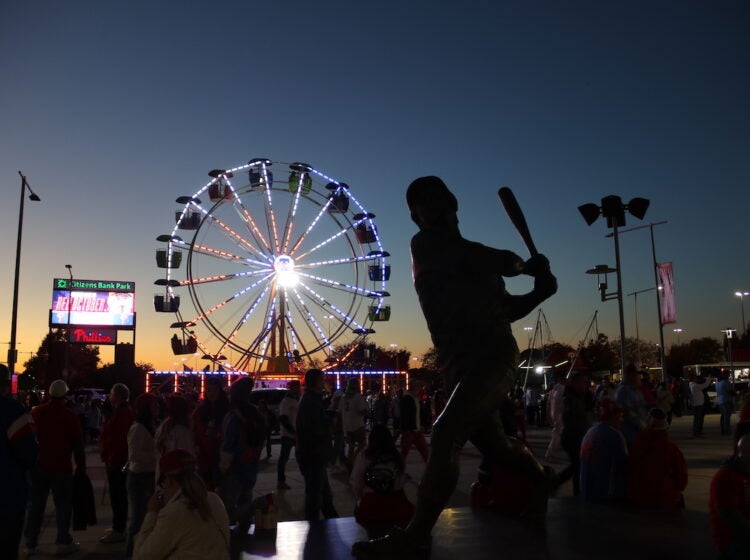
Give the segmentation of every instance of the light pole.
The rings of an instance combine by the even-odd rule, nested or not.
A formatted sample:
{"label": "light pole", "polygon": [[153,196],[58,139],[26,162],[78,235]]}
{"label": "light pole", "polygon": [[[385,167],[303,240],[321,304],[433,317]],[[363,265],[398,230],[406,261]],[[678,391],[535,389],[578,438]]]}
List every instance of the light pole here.
{"label": "light pole", "polygon": [[620,334],[620,356],[621,374],[624,374],[625,364],[624,346],[625,342],[625,332],[622,290],[622,280],[618,228],[626,225],[625,210],[639,219],[643,219],[650,203],[649,199],[639,198],[632,198],[626,205],[618,195],[608,195],[601,200],[601,206],[591,203],[579,206],[579,211],[588,225],[593,224],[601,214],[607,219],[607,227],[613,228],[614,247],[615,251],[617,286],[616,296],[618,303],[618,307]]}
{"label": "light pole", "polygon": [[65,267],[68,271],[69,275],[69,279],[67,307],[66,336],[64,367],[64,371],[63,378],[70,379],[70,352],[71,338],[70,334],[71,326],[71,314],[72,298],[73,280],[72,265],[66,263]]}
{"label": "light pole", "polygon": [[663,330],[663,323],[661,307],[661,296],[660,291],[662,288],[659,283],[658,264],[655,251],[654,226],[662,225],[669,222],[665,221],[650,223],[646,225],[638,226],[622,230],[618,233],[625,233],[648,227],[650,232],[650,236],[652,253],[652,261],[654,273],[654,285],[657,289],[656,296],[657,314],[659,330],[659,346],[660,363],[662,370],[662,381],[666,381],[665,360],[665,348]]}
{"label": "light pole", "polygon": [[740,333],[740,336],[744,336],[747,329],[747,323],[745,322],[744,305],[744,297],[750,295],[750,292],[745,292],[737,291],[734,295],[740,298],[741,308],[741,315],[742,321]]}
{"label": "light pole", "polygon": [[674,327],[673,332],[676,333],[677,339],[677,343],[679,347],[681,345],[680,340],[680,335],[683,331],[683,329],[681,328],[675,328]]}
{"label": "light pole", "polygon": [[15,372],[15,365],[17,357],[16,345],[17,333],[18,297],[20,273],[20,265],[22,241],[23,222],[25,195],[26,188],[29,192],[29,199],[32,201],[41,201],[40,197],[33,192],[25,177],[20,170],[18,172],[21,178],[21,188],[17,240],[14,281],[14,288],[12,304],[11,330],[7,361],[9,370],[11,377]]}

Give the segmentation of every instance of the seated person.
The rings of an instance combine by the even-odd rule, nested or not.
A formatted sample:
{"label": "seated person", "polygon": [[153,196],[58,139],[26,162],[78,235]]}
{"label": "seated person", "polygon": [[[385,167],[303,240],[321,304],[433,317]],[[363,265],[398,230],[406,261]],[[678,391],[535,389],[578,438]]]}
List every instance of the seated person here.
{"label": "seated person", "polygon": [[669,437],[667,416],[663,409],[657,407],[650,410],[648,426],[637,435],[630,450],[627,473],[627,498],[637,506],[667,508],[684,507],[684,499],[682,493],[687,486],[688,474],[685,459],[679,448]]}
{"label": "seated person", "polygon": [[393,525],[406,524],[413,514],[414,507],[404,493],[405,465],[402,455],[396,447],[390,432],[384,424],[375,424],[370,432],[367,447],[356,456],[350,479],[357,502],[355,508],[355,520],[368,529],[389,528]]}
{"label": "seated person", "polygon": [[750,435],[745,435],[739,440],[737,453],[724,463],[713,477],[710,489],[709,512],[713,541],[723,560],[750,559]]}
{"label": "seated person", "polygon": [[195,458],[186,449],[174,449],[163,454],[159,461],[159,488],[148,503],[148,512],[135,539],[134,560],[172,558],[229,560],[229,520],[223,503],[217,494],[208,491],[197,472]]}
{"label": "seated person", "polygon": [[[525,510],[528,504],[528,494],[532,488],[532,481],[507,467],[493,462],[490,458],[484,457],[479,467],[478,474],[478,481],[471,485],[470,502],[471,507],[483,507],[507,514],[520,514]],[[513,443],[521,444],[509,439]]]}
{"label": "seated person", "polygon": [[620,429],[623,422],[624,410],[618,406],[616,402],[609,399],[603,399],[600,406],[599,422],[587,430],[581,446],[580,489],[583,500],[598,502],[615,501],[624,501],[626,494],[626,473],[628,453],[625,438]]}

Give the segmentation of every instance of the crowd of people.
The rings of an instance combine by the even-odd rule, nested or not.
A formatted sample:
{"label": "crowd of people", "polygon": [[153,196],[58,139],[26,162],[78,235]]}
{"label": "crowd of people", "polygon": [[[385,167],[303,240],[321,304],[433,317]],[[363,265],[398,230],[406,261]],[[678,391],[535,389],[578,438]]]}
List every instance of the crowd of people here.
{"label": "crowd of people", "polygon": [[329,468],[350,474],[357,520],[373,529],[407,521],[413,509],[403,490],[405,457],[414,446],[426,461],[429,450],[424,434],[431,424],[433,412],[425,386],[415,382],[411,388],[394,391],[391,397],[376,389],[363,394],[357,380],[350,380],[344,391],[327,391],[321,370],[309,370],[306,378],[304,395],[300,381],[290,382],[277,414],[262,401],[258,407],[249,402],[254,380],[245,377],[227,388],[219,377],[207,379],[203,400],[192,394],[142,393],[132,400],[127,385],[115,383],[103,403],[94,398],[76,398],[62,379],[52,382],[43,401],[7,398],[9,409],[23,420],[13,419],[25,428],[16,452],[19,483],[16,488],[14,532],[3,541],[5,557],[16,558],[21,538],[23,557],[35,556],[49,493],[54,499],[57,531],[55,555],[66,556],[81,548],[71,535],[71,518],[81,499],[93,501],[92,489],[84,498],[75,493],[77,477],[88,481],[85,444],[96,444],[105,470],[113,523],[98,539],[105,544],[122,543],[125,558],[223,557],[223,549],[229,554],[229,527],[237,537],[246,535],[255,515],[253,493],[263,451],[270,458],[272,432],[279,427],[280,451],[276,467],[278,491],[290,489],[285,470],[293,452],[305,482],[305,518],[337,517],[326,473]]}
{"label": "crowd of people", "polygon": [[[681,416],[686,409],[692,411],[692,439],[704,437],[705,414],[711,404],[706,390],[716,382],[716,404],[720,410],[719,427],[721,436],[733,436],[727,449],[733,452],[714,477],[711,484],[709,509],[714,544],[725,559],[750,558],[750,415],[750,394],[741,395],[736,392],[727,372],[721,372],[716,378],[691,375],[686,381],[654,382],[648,374],[628,365],[619,384],[615,385],[606,377],[595,384],[579,371],[560,377],[544,398],[538,389],[528,388],[522,396],[515,392],[517,406],[533,407],[526,417],[530,422],[545,417],[552,423],[552,435],[545,456],[549,463],[559,462],[561,449],[565,452],[567,466],[558,471],[558,485],[572,478],[573,494],[586,501],[665,509],[685,508],[684,492],[688,484],[688,470],[682,450],[670,437],[668,431],[674,416]],[[473,489],[479,500],[488,503],[487,493],[495,492],[494,503],[506,507],[514,498],[508,494],[507,485],[490,487],[487,481],[484,488]],[[732,431],[731,417],[740,405],[737,421]],[[546,410],[540,415],[540,402],[546,404]],[[507,429],[514,428],[508,420]]]}
{"label": "crowd of people", "polygon": [[[112,526],[99,538],[103,544],[123,543],[126,558],[228,558],[231,535],[247,535],[254,513],[253,490],[262,456],[271,457],[271,428],[278,426],[281,444],[276,470],[278,491],[289,490],[286,473],[293,452],[304,481],[304,517],[309,520],[338,517],[327,472],[348,473],[355,502],[354,518],[376,536],[394,525],[406,525],[415,511],[404,490],[406,458],[414,446],[426,464],[431,451],[425,435],[441,410],[441,390],[414,378],[409,387],[394,388],[390,394],[376,387],[364,393],[357,379],[350,379],[342,392],[328,389],[322,370],[308,370],[303,384],[292,380],[276,414],[267,407],[250,404],[253,381],[247,377],[225,388],[219,378],[208,379],[203,400],[177,395],[141,394],[131,402],[128,386],[115,383],[104,403],[97,441],[112,506]],[[617,386],[606,377],[595,384],[581,372],[559,377],[547,392],[537,387],[511,391],[503,424],[507,433],[524,440],[523,426],[548,422],[553,432],[545,455],[547,464],[557,465],[556,485],[572,481],[572,493],[587,501],[666,509],[682,509],[688,480],[685,458],[667,432],[673,416],[684,413],[681,384],[652,383],[648,376],[630,366]],[[80,403],[70,398],[64,380],[52,382],[45,401],[29,409],[16,400],[4,397],[3,421],[10,421],[14,463],[3,465],[4,471],[23,482],[12,486],[17,495],[3,502],[3,557],[14,558],[19,548],[7,534],[23,535],[23,552],[28,557],[35,553],[49,493],[55,502],[56,554],[63,556],[79,549],[70,532],[74,502],[81,500],[74,479],[87,475],[85,444],[91,437],[89,416],[82,418]],[[718,471],[711,486],[711,519],[714,541],[726,558],[746,558],[750,519],[750,441],[750,423],[750,399],[742,407],[734,431],[734,454]],[[483,460],[471,496],[472,504],[511,513],[522,510],[531,484],[512,469]],[[739,395],[729,394],[730,400],[719,400],[721,434],[730,433],[729,422]],[[706,379],[690,379],[689,390],[705,391]],[[694,394],[688,403],[695,417],[701,402]],[[693,432],[701,438],[702,415]]]}

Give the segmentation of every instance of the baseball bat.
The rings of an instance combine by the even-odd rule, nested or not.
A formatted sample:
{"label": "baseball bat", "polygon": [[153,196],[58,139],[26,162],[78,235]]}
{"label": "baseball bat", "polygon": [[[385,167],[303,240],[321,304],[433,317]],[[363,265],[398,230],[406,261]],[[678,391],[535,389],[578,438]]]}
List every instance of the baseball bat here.
{"label": "baseball bat", "polygon": [[538,253],[532,238],[523,212],[520,207],[512,190],[508,186],[499,188],[498,195],[511,221],[519,233],[529,252],[532,257],[537,255]]}

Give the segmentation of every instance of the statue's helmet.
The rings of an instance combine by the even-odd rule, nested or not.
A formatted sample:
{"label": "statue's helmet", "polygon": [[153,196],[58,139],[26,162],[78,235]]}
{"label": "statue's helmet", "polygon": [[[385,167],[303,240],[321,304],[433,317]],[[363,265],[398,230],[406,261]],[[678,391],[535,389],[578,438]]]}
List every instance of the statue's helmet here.
{"label": "statue's helmet", "polygon": [[409,185],[406,195],[407,203],[413,219],[420,226],[446,221],[455,221],[447,216],[455,215],[458,209],[458,203],[456,198],[441,179],[435,176],[427,176],[416,179]]}

